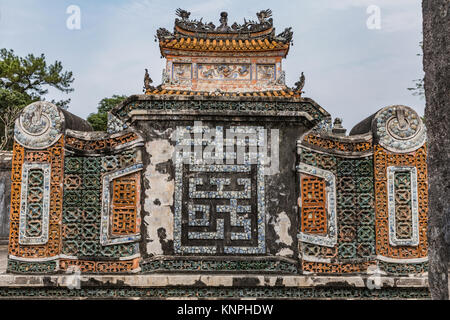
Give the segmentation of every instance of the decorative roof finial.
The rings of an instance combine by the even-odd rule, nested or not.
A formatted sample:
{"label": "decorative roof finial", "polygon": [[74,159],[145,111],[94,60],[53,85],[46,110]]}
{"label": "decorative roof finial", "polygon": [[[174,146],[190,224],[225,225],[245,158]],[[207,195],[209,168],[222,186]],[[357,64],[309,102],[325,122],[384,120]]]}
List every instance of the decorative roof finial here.
{"label": "decorative roof finial", "polygon": [[302,71],[301,76],[299,81],[295,83],[295,91],[301,93],[303,93],[303,91],[302,91],[304,87],[305,83],[305,77],[303,72]]}
{"label": "decorative roof finial", "polygon": [[187,11],[180,8],[179,7],[176,11],[176,15],[182,19],[182,21],[187,21],[189,18],[191,14],[191,13]]}
{"label": "decorative roof finial", "polygon": [[150,85],[154,82],[153,81],[150,77],[148,71],[148,69],[145,69],[144,86],[144,92],[146,92],[150,90],[153,90],[154,88],[154,87]]}
{"label": "decorative roof finial", "polygon": [[333,134],[341,136],[345,136],[347,130],[342,126],[343,120],[340,118],[335,118],[333,125],[332,132]]}
{"label": "decorative roof finial", "polygon": [[222,12],[221,15],[220,21],[221,25],[219,26],[217,30],[219,31],[226,32],[230,30],[231,29],[228,25],[228,13],[226,12]]}
{"label": "decorative roof finial", "polygon": [[257,14],[258,19],[261,25],[267,22],[267,18],[268,19],[272,17],[272,10],[270,9],[266,9],[268,10],[263,10],[258,13]]}

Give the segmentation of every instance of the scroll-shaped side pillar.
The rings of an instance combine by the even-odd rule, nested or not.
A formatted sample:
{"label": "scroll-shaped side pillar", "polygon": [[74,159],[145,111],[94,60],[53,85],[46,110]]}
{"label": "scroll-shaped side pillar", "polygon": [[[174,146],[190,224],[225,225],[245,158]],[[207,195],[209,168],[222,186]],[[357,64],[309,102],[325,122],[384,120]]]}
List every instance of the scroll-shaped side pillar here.
{"label": "scroll-shaped side pillar", "polygon": [[11,202],[8,270],[18,272],[53,272],[57,267],[57,260],[61,252],[61,223],[63,208],[64,133],[67,128],[77,128],[83,130],[92,130],[87,122],[47,102],[36,102],[26,107],[17,120],[15,126],[15,142],[13,152]]}
{"label": "scroll-shaped side pillar", "polygon": [[372,122],[372,128],[375,139],[374,150],[376,226],[376,251],[380,269],[385,272],[392,274],[422,273],[427,271],[428,259],[427,226],[428,194],[426,129],[421,119],[415,111],[405,106],[392,106],[383,109],[377,113]]}

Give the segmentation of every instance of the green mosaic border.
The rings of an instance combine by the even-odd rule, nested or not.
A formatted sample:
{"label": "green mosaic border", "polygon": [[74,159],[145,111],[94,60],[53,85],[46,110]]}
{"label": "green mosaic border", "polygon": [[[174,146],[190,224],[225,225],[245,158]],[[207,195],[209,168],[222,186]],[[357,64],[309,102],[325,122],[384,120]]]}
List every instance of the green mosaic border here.
{"label": "green mosaic border", "polygon": [[385,272],[389,275],[398,275],[419,274],[427,272],[428,272],[429,268],[429,264],[428,262],[418,263],[400,264],[396,263],[391,263],[382,261],[378,261],[378,265],[380,269],[381,270]]}
{"label": "green mosaic border", "polygon": [[171,260],[160,260],[146,261],[141,264],[142,273],[163,272],[191,272],[195,271],[208,272],[261,272],[268,273],[291,274],[299,274],[299,269],[297,264],[278,260],[264,260],[258,261],[240,260],[219,260],[207,259],[201,260],[179,259],[175,259]]}
{"label": "green mosaic border", "polygon": [[191,298],[206,299],[210,298],[233,299],[251,298],[258,299],[294,299],[315,300],[336,299],[340,300],[353,299],[401,300],[412,299],[420,299],[418,300],[430,299],[430,295],[427,288],[385,288],[381,290],[370,290],[366,288],[332,288],[328,287],[312,288],[228,288],[218,287],[202,288],[182,287],[176,288],[173,287],[169,288],[83,288],[79,290],[73,290],[65,288],[0,288],[0,298],[33,299],[53,299],[58,298],[62,299],[79,298],[106,299],[130,299],[137,298],[146,299]]}
{"label": "green mosaic border", "polygon": [[56,272],[57,265],[56,261],[36,262],[27,262],[8,259],[7,272],[23,274],[33,274],[52,273]]}
{"label": "green mosaic border", "polygon": [[116,111],[118,116],[122,118],[127,118],[129,114],[132,110],[179,111],[189,110],[192,111],[234,111],[238,112],[257,111],[263,112],[278,111],[305,112],[312,116],[317,123],[330,116],[322,112],[312,104],[307,102],[290,102],[268,101],[259,101],[255,102],[249,101],[234,101],[212,100],[153,100],[151,101],[144,101],[132,102],[126,105],[119,110]]}

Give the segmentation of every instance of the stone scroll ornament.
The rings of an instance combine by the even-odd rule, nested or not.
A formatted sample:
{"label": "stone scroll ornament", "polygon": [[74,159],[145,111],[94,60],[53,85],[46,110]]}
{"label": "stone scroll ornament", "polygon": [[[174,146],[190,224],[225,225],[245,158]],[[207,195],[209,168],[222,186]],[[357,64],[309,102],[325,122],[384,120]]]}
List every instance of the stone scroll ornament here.
{"label": "stone scroll ornament", "polygon": [[406,153],[414,151],[423,146],[426,141],[426,128],[418,114],[410,108],[405,106],[397,105],[384,108],[375,117],[373,124],[374,132],[381,146],[392,152],[399,153]]}
{"label": "stone scroll ornament", "polygon": [[39,101],[27,106],[16,121],[15,126],[15,140],[21,145],[26,148],[36,150],[44,149],[50,147],[58,141],[62,135],[64,128],[64,117],[61,110],[53,104],[45,101]]}

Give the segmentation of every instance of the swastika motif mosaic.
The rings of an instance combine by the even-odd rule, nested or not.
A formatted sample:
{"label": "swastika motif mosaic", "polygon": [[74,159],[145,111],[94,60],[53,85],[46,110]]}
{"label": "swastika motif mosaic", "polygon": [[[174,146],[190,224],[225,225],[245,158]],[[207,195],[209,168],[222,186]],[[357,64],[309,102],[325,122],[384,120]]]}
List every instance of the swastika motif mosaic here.
{"label": "swastika motif mosaic", "polygon": [[22,183],[23,181],[21,200],[21,208],[19,230],[19,243],[23,245],[28,245],[32,244],[37,245],[47,243],[48,239],[50,195],[50,164],[26,163],[23,166]]}
{"label": "swastika motif mosaic", "polygon": [[417,177],[417,169],[410,167],[388,167],[388,195],[389,217],[389,236],[391,245],[396,246],[417,246],[419,243],[419,234],[418,229],[419,225],[418,206]]}
{"label": "swastika motif mosaic", "polygon": [[[217,127],[214,131],[214,136],[208,135],[209,139],[195,137],[194,128],[179,128],[185,133],[178,138],[177,146],[182,148],[176,155],[176,171],[174,244],[176,253],[191,254],[225,254],[229,255],[246,254],[265,254],[265,193],[264,176],[265,152],[258,152],[258,148],[265,147],[264,128],[256,127],[239,127],[226,130],[235,134],[236,139],[230,138],[227,134],[227,139],[223,139],[223,127]],[[199,147],[202,149],[214,147],[212,157],[199,159],[194,156]],[[242,156],[244,164],[238,164],[240,156],[238,149],[248,145],[250,150]],[[211,164],[211,160],[220,162],[228,164]],[[194,146],[194,153],[188,151]],[[205,133],[210,129],[204,128]]]}

